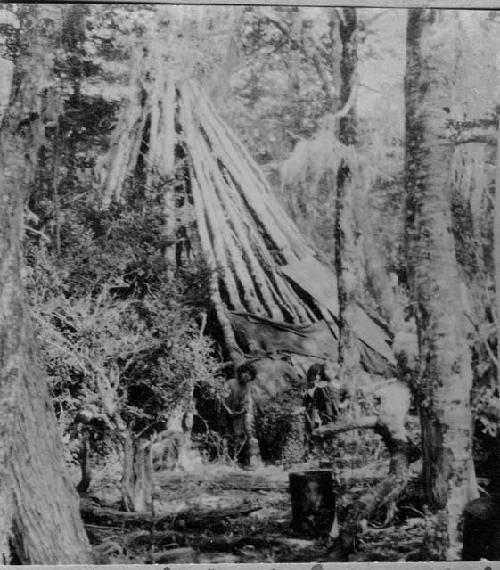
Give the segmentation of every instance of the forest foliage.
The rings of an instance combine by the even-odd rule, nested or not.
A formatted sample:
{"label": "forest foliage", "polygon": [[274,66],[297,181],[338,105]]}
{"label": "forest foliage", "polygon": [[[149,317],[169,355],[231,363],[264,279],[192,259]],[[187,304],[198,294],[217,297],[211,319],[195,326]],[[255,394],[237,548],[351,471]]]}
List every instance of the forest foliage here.
{"label": "forest foliage", "polygon": [[[404,19],[390,10],[359,10],[357,86],[358,143],[355,148],[343,146],[335,135],[338,122],[338,70],[333,55],[339,40],[333,32],[336,9],[246,7],[238,9],[184,7],[174,18],[169,7],[159,9],[160,19],[153,27],[153,7],[75,5],[66,9],[55,63],[56,87],[48,98],[57,118],[45,133],[45,143],[40,150],[36,189],[30,196],[25,223],[26,281],[60,419],[67,426],[89,408],[108,430],[110,413],[103,408],[102,389],[107,390],[124,419],[139,426],[164,419],[170,392],[180,378],[193,375],[206,381],[217,368],[213,344],[200,331],[200,315],[210,309],[204,284],[208,270],[201,258],[178,273],[168,263],[163,252],[177,238],[166,233],[159,197],[153,189],[128,179],[124,203],[101,209],[98,181],[93,174],[107,148],[135,68],[150,60],[152,42],[163,34],[168,44],[174,73],[198,77],[207,88],[223,117],[230,122],[269,176],[277,195],[309,241],[333,264],[333,215],[335,198],[325,175],[345,159],[354,173],[356,191],[351,194],[357,265],[354,272],[360,299],[396,327],[401,326],[406,302],[403,221],[403,151],[404,111],[402,99]],[[491,299],[492,290],[491,207],[492,173],[479,172],[473,157],[457,155],[457,186],[453,206],[458,259],[466,276],[481,273],[490,290],[480,292],[482,315],[474,306],[469,334],[475,371],[474,407],[483,411],[496,390],[493,351],[496,345]],[[477,417],[487,433],[496,429],[486,413]],[[473,179],[474,201],[458,191]],[[175,43],[161,24],[170,20],[178,39]],[[395,288],[388,274],[399,276],[400,288]],[[469,234],[472,216],[478,229],[475,235]],[[478,290],[477,279],[466,284],[474,292]],[[103,388],[101,378],[116,378]]]}
{"label": "forest foliage", "polygon": [[[414,237],[408,215],[412,205],[406,193],[411,175],[405,172],[405,11],[382,9],[358,9],[355,39],[357,62],[348,99],[343,98],[340,58],[345,13],[335,8],[248,6],[171,6],[74,4],[61,8],[62,25],[52,37],[51,83],[43,92],[44,130],[36,134],[36,171],[24,212],[22,276],[59,426],[71,461],[83,436],[89,436],[93,455],[103,457],[123,441],[125,432],[136,437],[166,428],[174,411],[195,389],[200,400],[214,402],[222,395],[229,368],[209,289],[219,276],[203,255],[192,206],[176,192],[191,164],[182,146],[183,126],[174,121],[176,145],[172,144],[173,175],[166,164],[156,172],[151,162],[166,160],[152,146],[160,116],[143,112],[147,96],[159,104],[163,77],[153,75],[163,64],[177,84],[195,78],[208,94],[217,112],[229,124],[265,173],[273,193],[323,263],[338,270],[338,210],[343,206],[344,240],[342,279],[350,297],[389,332],[399,359],[398,374],[417,392],[423,381],[415,348],[417,312],[407,250]],[[496,147],[490,140],[462,140],[470,127],[498,128],[497,13],[461,13],[445,22],[434,42],[443,46],[459,30],[459,48],[454,70],[457,86],[447,133],[453,141],[450,213],[457,284],[466,324],[465,339],[471,353],[474,454],[478,476],[488,478],[500,407],[495,272],[494,228]],[[290,428],[281,418],[296,404],[296,392],[283,395],[283,404],[270,406],[260,429],[265,433]],[[115,177],[111,158],[130,131],[120,129],[124,123],[136,133]],[[214,414],[203,417],[201,405],[197,411],[208,439],[203,443],[213,453]],[[182,220],[166,210],[165,194],[186,205]],[[356,126],[356,144],[341,135],[347,118]],[[337,174],[344,168],[348,173],[348,184]],[[267,442],[270,450],[283,442]],[[5,107],[0,92],[0,114]],[[179,225],[190,231],[180,235]],[[179,100],[180,87],[171,101]]]}

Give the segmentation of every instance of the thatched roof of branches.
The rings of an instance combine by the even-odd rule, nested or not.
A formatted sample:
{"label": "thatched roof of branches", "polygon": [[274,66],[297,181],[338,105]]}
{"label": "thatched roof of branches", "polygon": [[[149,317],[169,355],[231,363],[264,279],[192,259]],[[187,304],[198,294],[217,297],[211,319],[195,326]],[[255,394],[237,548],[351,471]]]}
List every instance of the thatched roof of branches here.
{"label": "thatched roof of branches", "polygon": [[[260,168],[231,129],[221,118],[200,86],[192,81],[179,85],[165,75],[156,78],[149,90],[141,84],[122,113],[111,142],[109,155],[102,160],[107,170],[102,172],[104,206],[120,199],[126,178],[133,174],[140,152],[147,171],[147,184],[162,192],[167,226],[171,235],[179,235],[179,225],[183,223],[182,211],[191,208],[195,214],[197,239],[211,269],[210,294],[229,355],[236,363],[245,358],[256,358],[271,354],[290,355],[294,359],[337,359],[338,307],[335,274],[321,262],[273,194]],[[351,309],[349,320],[358,341],[364,365],[371,372],[383,372],[394,363],[388,333],[358,306]]]}

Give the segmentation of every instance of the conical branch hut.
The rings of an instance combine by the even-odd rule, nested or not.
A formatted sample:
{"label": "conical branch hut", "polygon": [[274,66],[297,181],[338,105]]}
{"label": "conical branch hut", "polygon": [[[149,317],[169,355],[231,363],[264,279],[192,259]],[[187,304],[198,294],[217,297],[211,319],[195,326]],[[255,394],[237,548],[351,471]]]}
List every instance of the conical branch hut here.
{"label": "conical branch hut", "polygon": [[[133,173],[140,153],[147,170],[146,183],[162,192],[168,233],[186,239],[186,228],[182,226],[183,210],[191,209],[195,215],[196,238],[211,270],[210,295],[228,354],[235,364],[251,358],[262,371],[285,359],[300,372],[316,360],[337,360],[338,306],[335,274],[321,262],[273,194],[261,170],[239,139],[219,115],[202,88],[194,81],[176,84],[162,73],[148,89],[136,82],[136,89],[116,128],[105,162],[107,170],[101,173],[104,207],[121,197],[124,180]],[[394,364],[389,333],[358,305],[350,308],[349,320],[359,345],[362,363],[369,372],[386,374]]]}

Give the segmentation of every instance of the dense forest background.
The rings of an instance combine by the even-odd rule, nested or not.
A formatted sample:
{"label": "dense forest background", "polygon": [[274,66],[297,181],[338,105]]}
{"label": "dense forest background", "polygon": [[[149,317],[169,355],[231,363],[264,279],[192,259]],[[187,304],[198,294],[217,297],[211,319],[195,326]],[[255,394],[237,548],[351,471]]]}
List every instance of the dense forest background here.
{"label": "dense forest background", "polygon": [[[0,12],[0,91],[2,195],[0,258],[2,379],[0,383],[0,508],[0,553],[23,563],[88,562],[91,552],[78,512],[76,493],[101,495],[125,511],[154,512],[154,492],[146,461],[158,432],[174,434],[159,455],[177,457],[172,468],[200,469],[209,463],[237,468],[235,456],[229,457],[217,427],[216,412],[235,362],[211,283],[223,281],[210,261],[188,173],[210,167],[209,152],[227,165],[233,157],[215,117],[221,117],[247,151],[234,150],[246,161],[246,151],[258,164],[273,195],[316,256],[336,277],[339,375],[350,391],[353,417],[372,417],[373,384],[396,378],[412,391],[410,441],[422,450],[418,462],[372,480],[379,463],[369,463],[362,494],[352,490],[356,470],[376,458],[386,469],[394,452],[382,445],[390,439],[362,430],[339,435],[344,452],[329,452],[351,479],[339,504],[352,559],[362,559],[370,549],[375,559],[458,559],[462,549],[461,516],[467,501],[497,490],[497,424],[499,413],[497,334],[500,207],[497,203],[498,12],[250,6],[7,5]],[[293,385],[269,404],[260,426],[274,467],[288,462],[273,452],[278,433],[294,429],[291,411],[298,393]],[[348,318],[356,305],[384,332],[370,342],[390,363],[383,372],[362,365]],[[383,545],[360,548],[358,521],[348,515],[350,507],[360,519],[398,527],[409,545],[404,553]],[[243,270],[226,247],[237,286],[226,295],[245,299],[244,310],[265,303],[246,294]],[[121,545],[86,528],[96,553],[130,561]],[[192,157],[198,126],[210,151]],[[46,512],[44,505],[54,493],[67,502]],[[97,520],[96,507],[86,502],[82,509]],[[33,496],[29,489],[40,476],[45,482]],[[396,491],[385,504],[379,500],[390,488]],[[309,543],[305,560],[319,555]],[[43,509],[51,526],[37,516]],[[205,217],[218,216],[206,205]],[[377,543],[375,530],[366,544]]]}

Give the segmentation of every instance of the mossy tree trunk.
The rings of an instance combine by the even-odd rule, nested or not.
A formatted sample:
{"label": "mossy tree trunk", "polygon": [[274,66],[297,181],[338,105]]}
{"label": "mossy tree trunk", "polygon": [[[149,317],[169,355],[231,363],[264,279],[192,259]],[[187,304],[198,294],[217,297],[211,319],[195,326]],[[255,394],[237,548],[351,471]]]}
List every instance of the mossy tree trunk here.
{"label": "mossy tree trunk", "polygon": [[[495,182],[494,227],[494,259],[495,281],[495,295],[497,350],[496,357],[497,379],[497,388],[500,394],[500,106],[497,104],[496,113],[497,128],[496,139],[496,159]],[[494,463],[492,480],[490,480],[489,491],[493,493],[500,493],[500,418],[499,418],[496,437]],[[494,44],[497,54],[500,47],[500,40],[495,37]]]}
{"label": "mossy tree trunk", "polygon": [[50,57],[53,52],[53,33],[60,24],[60,7],[31,5],[20,7],[18,23],[13,23],[11,54],[15,54],[11,95],[0,133],[0,415],[0,560],[7,564],[10,559],[10,538],[20,562],[36,564],[90,563],[90,549],[79,513],[77,494],[69,479],[63,459],[62,448],[45,376],[37,360],[37,351],[21,282],[23,217],[25,203],[36,166],[38,148],[43,138],[44,119],[43,94],[50,82]]}
{"label": "mossy tree trunk", "polygon": [[421,418],[423,450],[423,484],[428,503],[437,513],[432,556],[444,560],[459,559],[461,546],[458,527],[464,507],[470,496],[470,485],[473,469],[471,460],[472,446],[472,420],[470,406],[470,394],[472,378],[470,351],[467,342],[452,224],[451,205],[453,144],[447,135],[447,129],[454,112],[454,92],[456,81],[457,35],[456,13],[431,9],[413,9],[409,11],[407,30],[406,121],[406,171],[408,256],[411,296],[418,328],[420,359],[419,405]]}
{"label": "mossy tree trunk", "polygon": [[[495,298],[496,320],[497,348],[496,364],[497,372],[497,388],[500,392],[500,292],[500,109],[497,110],[499,123],[497,135],[497,141],[495,195],[494,218],[494,252],[495,274]],[[497,430],[494,453],[492,479],[489,484],[489,491],[497,494],[500,490],[500,420],[497,425]]]}
{"label": "mossy tree trunk", "polygon": [[[350,194],[355,191],[352,182],[352,173],[347,161],[343,160],[337,170],[335,184],[336,188],[335,231],[335,265],[336,269],[339,307],[339,361],[343,381],[354,391],[356,372],[359,367],[359,354],[348,318],[349,308],[354,301],[355,285],[355,264],[354,255],[355,239],[353,232],[352,208],[350,204],[352,200]],[[341,45],[340,68],[340,114],[338,132],[339,141],[345,145],[354,145],[356,141],[356,115],[352,99],[357,63],[357,45],[356,41],[357,17],[355,8],[342,8],[338,18],[338,34]]]}

